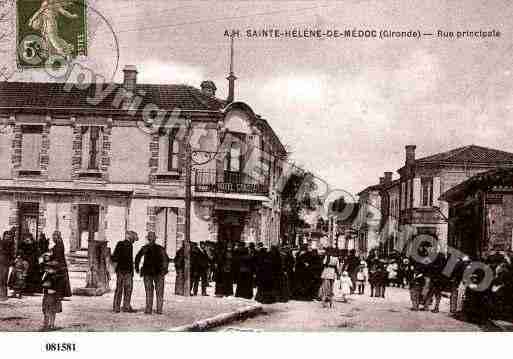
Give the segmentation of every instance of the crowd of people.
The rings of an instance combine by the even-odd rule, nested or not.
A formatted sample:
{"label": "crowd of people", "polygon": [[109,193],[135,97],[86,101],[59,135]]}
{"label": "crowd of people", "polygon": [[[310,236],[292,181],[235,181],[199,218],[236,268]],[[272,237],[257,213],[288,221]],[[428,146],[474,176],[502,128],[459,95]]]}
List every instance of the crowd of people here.
{"label": "crowd of people", "polygon": [[[364,295],[369,284],[368,294],[378,300],[385,298],[387,287],[409,288],[412,310],[430,310],[438,313],[443,291],[450,295],[450,312],[457,316],[463,316],[468,320],[481,322],[491,318],[513,318],[513,259],[511,255],[495,253],[480,260],[491,269],[493,278],[486,288],[479,288],[486,271],[474,269],[470,257],[464,256],[448,265],[450,259],[429,245],[421,246],[416,261],[396,253],[385,259],[374,250],[365,258],[357,256],[353,249],[347,256],[330,247],[320,251],[303,244],[297,251],[288,245],[266,247],[262,244],[226,241],[218,241],[213,249],[207,242],[191,243],[190,270],[191,295],[197,295],[201,287],[201,295],[206,296],[211,282],[215,282],[215,295],[219,297],[237,297],[251,299],[267,304],[297,300],[307,301],[320,300],[323,306],[332,306],[335,290],[345,303],[350,295]],[[36,242],[30,233],[16,233],[16,227],[4,232],[0,242],[0,300],[8,299],[8,288],[12,290],[12,297],[20,298],[35,293],[42,293],[43,329],[54,329],[56,313],[62,312],[62,300],[72,295],[66,262],[64,245],[60,232],[53,232],[51,244],[42,233]],[[134,257],[133,245],[138,239],[137,232],[127,231],[125,239],[118,242],[111,257],[116,273],[116,287],[113,300],[113,312],[137,312],[130,306],[134,272],[142,275],[146,294],[145,314],[163,314],[165,279],[171,259],[164,248],[156,243],[155,232],[147,232],[147,242]],[[176,273],[175,294],[185,295],[185,261],[183,245],[176,253],[174,264]],[[155,296],[157,303],[154,311],[152,302]]]}
{"label": "crowd of people", "polygon": [[62,299],[72,296],[65,255],[65,251],[61,233],[56,230],[52,235],[52,244],[42,232],[36,242],[31,232],[20,233],[20,241],[16,244],[17,230],[15,226],[12,229],[4,232],[0,241],[0,301],[8,300],[8,289],[12,290],[12,297],[20,299],[25,295],[31,295],[37,293],[43,294],[42,301],[42,310],[44,318],[43,329],[50,330],[55,328],[55,318],[57,313],[62,312]]}
{"label": "crowd of people", "polygon": [[[441,298],[444,292],[450,297],[450,311],[455,317],[482,324],[491,319],[513,319],[513,259],[510,253],[502,254],[494,253],[474,261],[468,256],[461,256],[455,260],[428,245],[419,249],[426,261],[415,261],[412,266],[412,277],[410,283],[410,292],[412,304],[412,310],[430,310],[436,314],[439,310]],[[486,279],[486,274],[491,277]],[[489,270],[487,274],[485,267]]]}
{"label": "crowd of people", "polygon": [[[320,299],[324,303],[331,304],[336,283],[344,301],[355,292],[361,295],[365,293],[366,284],[370,283],[370,296],[385,298],[385,288],[389,285],[406,286],[409,282],[411,267],[407,261],[395,260],[386,260],[377,257],[374,252],[369,258],[359,258],[354,250],[343,256],[334,248],[325,248],[322,252],[303,244],[297,251],[286,245],[282,246],[274,245],[267,249],[262,243],[226,242],[217,242],[214,249],[210,250],[205,242],[192,243],[191,252],[191,295],[197,295],[201,281],[202,295],[207,295],[206,290],[212,280],[215,282],[215,295],[219,297],[233,296],[257,300],[262,303],[286,302],[290,299],[311,301]],[[184,251],[182,247],[178,250],[174,261],[177,277],[174,294],[184,295]]]}

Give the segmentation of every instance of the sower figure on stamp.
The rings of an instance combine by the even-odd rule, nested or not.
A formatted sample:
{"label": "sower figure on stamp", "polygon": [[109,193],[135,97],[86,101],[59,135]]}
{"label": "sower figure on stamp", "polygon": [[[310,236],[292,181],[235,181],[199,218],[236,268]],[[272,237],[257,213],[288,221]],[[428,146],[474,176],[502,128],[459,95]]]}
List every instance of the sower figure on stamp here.
{"label": "sower figure on stamp", "polygon": [[144,256],[144,263],[140,273],[144,280],[146,299],[146,303],[145,314],[152,314],[153,308],[153,297],[155,291],[155,295],[157,304],[155,314],[162,314],[165,282],[165,276],[168,272],[168,265],[170,260],[164,248],[156,243],[156,236],[155,232],[150,231],[147,235],[148,244],[144,245],[137,254],[135,260],[135,271],[139,274],[139,265],[141,260]]}
{"label": "sower figure on stamp", "polygon": [[58,0],[44,0],[41,4],[41,6],[29,20],[29,26],[35,30],[40,31],[43,42],[42,43],[47,57],[53,54],[57,54],[66,57],[70,56],[74,49],[74,46],[62,38],[59,33],[58,19],[61,15],[69,19],[75,19],[79,16],[70,12],[65,9],[65,7],[72,5],[72,1]]}
{"label": "sower figure on stamp", "polygon": [[120,312],[121,300],[123,296],[123,311],[131,313],[136,312],[131,306],[130,302],[133,286],[133,274],[134,270],[133,249],[133,243],[138,240],[137,232],[131,231],[127,231],[126,233],[125,240],[118,242],[112,256],[112,260],[116,265],[116,274],[117,278],[113,304],[113,310],[116,314]]}

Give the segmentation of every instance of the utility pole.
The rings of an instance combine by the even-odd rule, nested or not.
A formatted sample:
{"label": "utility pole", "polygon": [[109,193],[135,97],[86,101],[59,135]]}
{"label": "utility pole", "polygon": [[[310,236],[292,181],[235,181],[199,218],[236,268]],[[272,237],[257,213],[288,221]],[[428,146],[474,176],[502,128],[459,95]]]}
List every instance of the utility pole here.
{"label": "utility pole", "polygon": [[185,218],[185,227],[184,250],[184,296],[190,296],[191,285],[190,281],[191,265],[191,248],[190,239],[191,199],[192,195],[191,190],[192,162],[192,151],[190,142],[192,122],[190,118],[187,118],[186,124],[185,143]]}

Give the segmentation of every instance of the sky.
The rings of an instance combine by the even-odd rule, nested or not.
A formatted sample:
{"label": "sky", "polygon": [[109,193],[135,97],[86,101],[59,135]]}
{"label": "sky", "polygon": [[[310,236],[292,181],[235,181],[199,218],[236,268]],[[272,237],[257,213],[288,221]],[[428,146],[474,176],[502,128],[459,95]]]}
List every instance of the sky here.
{"label": "sky", "polygon": [[[384,171],[396,171],[404,164],[404,145],[415,144],[420,157],[467,145],[474,144],[513,152],[513,74],[512,3],[508,1],[416,1],[272,1],[191,1],[177,2],[166,0],[93,0],[89,2],[95,11],[89,18],[89,61],[100,71],[121,81],[123,65],[134,64],[139,69],[138,81],[148,83],[185,83],[198,87],[202,80],[213,80],[218,87],[217,96],[226,98],[229,60],[229,39],[223,35],[225,30],[238,29],[244,34],[235,40],[236,100],[244,101],[269,122],[291,153],[291,160],[305,167],[332,187],[355,194],[367,186],[377,183]],[[437,31],[498,30],[502,36],[489,39],[456,39],[427,36],[417,39],[265,39],[244,37],[245,30],[266,28],[291,29],[360,29],[404,31],[413,30],[436,35]],[[43,81],[45,76],[29,71],[15,75],[13,79]],[[119,71],[112,75],[117,62]]]}

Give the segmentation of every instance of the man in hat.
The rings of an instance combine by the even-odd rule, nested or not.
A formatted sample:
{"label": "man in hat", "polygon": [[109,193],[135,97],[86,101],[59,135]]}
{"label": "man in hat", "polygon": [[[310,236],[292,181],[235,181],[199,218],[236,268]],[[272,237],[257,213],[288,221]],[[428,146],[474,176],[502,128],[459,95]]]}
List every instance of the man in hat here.
{"label": "man in hat", "polygon": [[116,314],[120,312],[121,299],[123,298],[123,304],[122,311],[125,312],[132,313],[137,312],[130,305],[133,286],[133,274],[134,270],[133,249],[133,243],[138,240],[137,232],[131,231],[127,231],[124,240],[118,242],[112,256],[112,260],[116,265],[116,287],[114,295],[113,310]]}
{"label": "man in hat", "polygon": [[204,242],[200,242],[199,248],[196,242],[192,242],[191,253],[191,265],[192,287],[192,295],[194,296],[198,295],[198,289],[200,280],[201,282],[202,296],[208,296],[206,290],[208,283],[208,274],[210,259],[206,251],[206,245]]}
{"label": "man in hat", "polygon": [[144,256],[144,263],[141,272],[144,282],[146,298],[146,303],[145,314],[152,314],[153,308],[153,297],[155,292],[157,307],[155,313],[158,314],[162,314],[165,282],[165,276],[168,272],[168,265],[170,260],[164,248],[156,243],[156,232],[150,231],[147,235],[148,244],[144,245],[137,254],[135,258],[135,270],[138,274],[140,261]]}

